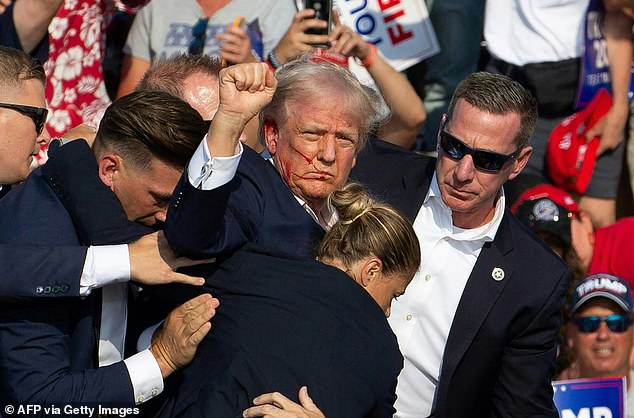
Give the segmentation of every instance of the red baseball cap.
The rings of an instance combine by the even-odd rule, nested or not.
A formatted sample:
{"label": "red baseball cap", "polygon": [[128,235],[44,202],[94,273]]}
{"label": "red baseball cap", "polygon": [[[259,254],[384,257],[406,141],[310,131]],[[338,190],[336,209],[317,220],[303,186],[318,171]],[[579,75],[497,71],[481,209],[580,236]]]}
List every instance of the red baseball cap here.
{"label": "red baseball cap", "polygon": [[585,138],[585,133],[591,128],[609,111],[612,102],[610,94],[604,89],[600,89],[585,108],[565,119],[553,129],[550,136],[546,156],[546,161],[549,174],[554,184],[568,191],[580,194],[585,193],[589,183],[595,166],[597,150],[600,138],[596,136],[589,139]]}

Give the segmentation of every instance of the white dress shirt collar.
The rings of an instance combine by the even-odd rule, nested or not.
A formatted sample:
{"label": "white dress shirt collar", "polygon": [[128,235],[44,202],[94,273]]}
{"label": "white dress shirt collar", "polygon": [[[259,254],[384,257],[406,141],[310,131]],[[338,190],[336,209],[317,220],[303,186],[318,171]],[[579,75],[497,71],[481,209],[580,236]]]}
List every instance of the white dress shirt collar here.
{"label": "white dress shirt collar", "polygon": [[479,227],[471,229],[465,229],[457,227],[453,225],[451,209],[446,205],[442,199],[438,183],[436,171],[435,171],[427,194],[424,201],[426,205],[428,201],[434,211],[439,217],[441,228],[446,230],[446,235],[456,240],[463,241],[473,241],[483,239],[484,242],[493,241],[502,219],[505,209],[505,195],[503,187],[500,189],[496,203],[494,215],[491,221]]}

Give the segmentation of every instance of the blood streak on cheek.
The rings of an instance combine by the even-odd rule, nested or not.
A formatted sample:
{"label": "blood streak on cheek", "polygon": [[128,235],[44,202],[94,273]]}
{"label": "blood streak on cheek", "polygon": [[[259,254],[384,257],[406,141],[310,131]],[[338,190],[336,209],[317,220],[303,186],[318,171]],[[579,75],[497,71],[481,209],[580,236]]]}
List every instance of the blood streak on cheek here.
{"label": "blood streak on cheek", "polygon": [[[313,167],[315,171],[320,172],[320,171],[313,162],[315,157],[311,158],[307,156],[300,151],[295,148],[291,148],[296,152],[305,160],[307,164]],[[294,172],[291,172],[292,175],[297,178],[307,180],[326,180],[327,178],[324,174],[317,177],[311,176],[306,176],[298,174]],[[286,167],[290,165],[282,163]]]}
{"label": "blood streak on cheek", "polygon": [[308,165],[312,165],[316,170],[316,168],[313,162],[314,158],[310,158],[304,154],[300,151],[295,148],[292,149],[299,154],[305,160]]}

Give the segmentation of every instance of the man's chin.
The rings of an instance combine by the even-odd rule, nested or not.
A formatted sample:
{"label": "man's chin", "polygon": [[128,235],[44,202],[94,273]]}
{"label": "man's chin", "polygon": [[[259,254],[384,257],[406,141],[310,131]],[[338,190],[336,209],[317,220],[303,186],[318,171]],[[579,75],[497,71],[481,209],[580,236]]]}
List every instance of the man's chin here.
{"label": "man's chin", "polygon": [[142,217],[144,218],[128,219],[136,223],[138,223],[153,229],[158,230],[163,229],[164,222],[159,222],[153,217]]}

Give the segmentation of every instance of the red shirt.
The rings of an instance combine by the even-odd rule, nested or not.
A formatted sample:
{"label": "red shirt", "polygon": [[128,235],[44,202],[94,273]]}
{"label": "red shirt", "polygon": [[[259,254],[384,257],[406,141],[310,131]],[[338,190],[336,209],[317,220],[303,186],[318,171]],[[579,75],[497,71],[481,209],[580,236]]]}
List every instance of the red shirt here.
{"label": "red shirt", "polygon": [[599,273],[608,273],[622,278],[628,281],[629,285],[634,287],[634,217],[627,217],[619,220],[610,226],[599,228],[595,231],[595,243],[593,256],[589,268],[588,275]]}

